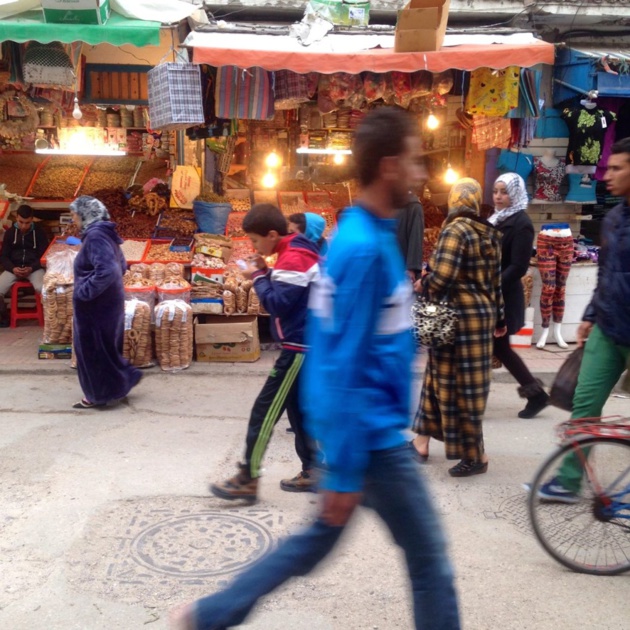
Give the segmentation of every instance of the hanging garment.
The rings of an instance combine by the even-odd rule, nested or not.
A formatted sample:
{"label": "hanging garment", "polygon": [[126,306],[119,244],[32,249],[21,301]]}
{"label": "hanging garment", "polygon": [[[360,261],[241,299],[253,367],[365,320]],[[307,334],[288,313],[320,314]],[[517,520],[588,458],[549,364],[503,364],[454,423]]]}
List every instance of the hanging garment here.
{"label": "hanging garment", "polygon": [[587,174],[571,173],[567,175],[569,182],[569,190],[565,200],[567,202],[586,204],[593,204],[597,202],[596,195],[596,189],[597,181]]}
{"label": "hanging garment", "polygon": [[569,138],[569,131],[567,125],[562,118],[560,111],[552,108],[544,108],[541,113],[541,116],[538,120],[535,135],[536,138]]}
{"label": "hanging garment", "polygon": [[215,96],[216,106],[216,114],[218,118],[262,120],[272,120],[274,116],[274,102],[272,74],[261,68],[242,69],[232,66],[224,66],[217,69]]}
{"label": "hanging garment", "polygon": [[493,70],[489,68],[481,68],[472,71],[466,107],[467,111],[473,114],[495,117],[500,117],[504,116],[518,105],[520,74],[518,67],[514,66],[501,70]]}
{"label": "hanging garment", "polygon": [[473,118],[473,126],[472,141],[477,147],[479,151],[486,150],[497,147],[502,148],[509,146],[511,135],[511,125],[509,120],[505,118],[476,115]]}
{"label": "hanging garment", "polygon": [[549,328],[552,315],[554,323],[562,323],[565,306],[565,289],[573,256],[574,244],[572,236],[562,237],[556,237],[539,234],[537,240],[537,255],[538,267],[542,281],[542,290],[540,300],[541,319],[543,328]]}
{"label": "hanging garment", "polygon": [[612,122],[616,120],[616,115],[612,112],[599,108],[590,109],[582,107],[564,109],[562,115],[570,131],[567,153],[567,164],[596,166],[602,154],[604,139],[607,129]]}
{"label": "hanging garment", "polygon": [[565,175],[565,163],[564,159],[558,159],[558,163],[554,166],[548,166],[543,162],[541,158],[535,157],[534,162],[535,185],[534,199],[550,202],[559,202],[563,200],[560,194],[560,185]]}
{"label": "hanging garment", "polygon": [[505,150],[502,150],[497,161],[497,168],[501,174],[511,172],[519,174],[526,182],[534,167],[534,162],[532,156],[524,153]]}

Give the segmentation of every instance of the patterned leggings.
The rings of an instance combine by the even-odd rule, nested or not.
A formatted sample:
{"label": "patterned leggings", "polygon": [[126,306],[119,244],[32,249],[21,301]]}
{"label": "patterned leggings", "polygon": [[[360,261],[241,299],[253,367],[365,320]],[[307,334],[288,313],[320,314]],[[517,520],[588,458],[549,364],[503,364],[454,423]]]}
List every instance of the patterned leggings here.
{"label": "patterned leggings", "polygon": [[540,303],[543,329],[549,327],[552,314],[554,323],[561,323],[563,318],[565,305],[565,288],[570,269],[573,256],[574,244],[572,237],[555,237],[539,234],[537,240],[537,253],[538,267],[542,281],[542,289]]}

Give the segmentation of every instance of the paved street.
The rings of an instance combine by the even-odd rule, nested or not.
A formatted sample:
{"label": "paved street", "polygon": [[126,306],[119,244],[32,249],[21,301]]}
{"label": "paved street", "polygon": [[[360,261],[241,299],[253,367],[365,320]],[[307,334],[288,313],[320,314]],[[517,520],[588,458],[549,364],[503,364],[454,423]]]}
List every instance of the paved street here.
{"label": "paved street", "polygon": [[[105,410],[74,411],[69,408],[80,396],[75,374],[65,361],[40,374],[11,374],[6,362],[2,370],[0,454],[0,556],[2,560],[2,587],[0,591],[0,628],[8,630],[103,630],[166,629],[166,610],[215,589],[274,545],[278,538],[305,523],[317,504],[315,495],[292,495],[279,490],[279,480],[298,472],[285,419],[277,427],[266,461],[260,502],[254,506],[235,506],[207,496],[207,482],[230,475],[241,452],[247,414],[273,356],[266,354],[262,364],[195,367],[185,374],[167,375],[152,369],[125,405]],[[626,603],[630,577],[598,578],[570,573],[545,555],[530,533],[521,483],[530,479],[537,465],[554,445],[553,426],[567,415],[549,408],[536,420],[518,420],[515,413],[523,406],[512,384],[494,383],[485,426],[490,468],[486,475],[460,480],[449,478],[441,445],[432,442],[431,462],[423,467],[449,535],[466,630],[502,629],[623,628],[628,626]],[[312,575],[294,581],[265,600],[247,626],[256,630],[383,630],[412,628],[403,560],[377,518],[362,510],[339,545],[336,556]],[[610,398],[607,413],[628,413],[628,399]]]}

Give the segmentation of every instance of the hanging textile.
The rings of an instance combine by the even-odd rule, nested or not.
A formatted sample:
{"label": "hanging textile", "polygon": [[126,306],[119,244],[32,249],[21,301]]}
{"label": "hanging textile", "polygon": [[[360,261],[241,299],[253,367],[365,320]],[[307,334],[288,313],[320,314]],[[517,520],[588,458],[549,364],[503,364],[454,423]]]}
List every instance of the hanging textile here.
{"label": "hanging textile", "polygon": [[286,70],[280,70],[275,73],[275,84],[274,88],[275,100],[275,109],[279,110],[296,109],[301,104],[309,101],[309,89],[307,76]]}
{"label": "hanging textile", "polygon": [[466,108],[472,114],[494,117],[503,116],[518,105],[520,75],[519,68],[514,65],[504,70],[493,70],[489,68],[480,68],[472,72]]}
{"label": "hanging textile", "polygon": [[473,117],[473,126],[472,141],[477,147],[478,151],[494,148],[508,148],[511,137],[511,127],[510,120],[505,118],[478,115]]}
{"label": "hanging textile", "polygon": [[217,69],[215,94],[216,114],[218,118],[228,118],[246,120],[272,120],[274,116],[273,78],[271,73],[257,67],[242,69],[232,66],[224,66]]}

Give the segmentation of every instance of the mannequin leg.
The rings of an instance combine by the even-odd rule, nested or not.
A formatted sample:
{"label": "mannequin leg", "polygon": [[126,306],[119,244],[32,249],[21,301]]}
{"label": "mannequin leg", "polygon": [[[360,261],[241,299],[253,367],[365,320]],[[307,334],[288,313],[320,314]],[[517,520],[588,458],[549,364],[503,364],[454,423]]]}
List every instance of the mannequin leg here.
{"label": "mannequin leg", "polygon": [[560,348],[564,349],[568,348],[568,344],[564,340],[561,334],[561,323],[554,323],[554,337],[557,344]]}
{"label": "mannequin leg", "polygon": [[549,332],[549,328],[547,327],[548,328],[543,328],[543,330],[541,336],[538,341],[536,345],[538,349],[543,349],[546,345]]}

